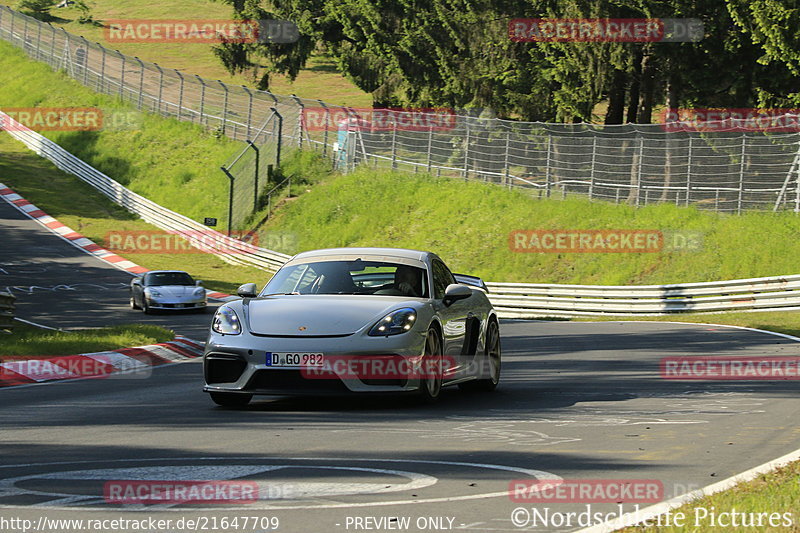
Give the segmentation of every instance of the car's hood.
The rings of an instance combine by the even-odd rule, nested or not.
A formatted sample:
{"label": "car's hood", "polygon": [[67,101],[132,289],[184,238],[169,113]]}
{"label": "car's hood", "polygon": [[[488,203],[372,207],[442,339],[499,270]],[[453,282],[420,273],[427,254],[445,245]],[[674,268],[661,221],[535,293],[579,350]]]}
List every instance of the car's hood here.
{"label": "car's hood", "polygon": [[420,299],[410,301],[399,297],[367,295],[363,296],[343,295],[282,295],[249,300],[247,304],[245,314],[249,330],[254,334],[284,336],[319,336],[351,334],[366,326],[371,325],[389,312],[402,307],[418,307],[421,303]]}
{"label": "car's hood", "polygon": [[147,288],[156,290],[165,297],[183,297],[192,295],[192,293],[199,287],[186,285],[170,285],[166,286],[152,286]]}

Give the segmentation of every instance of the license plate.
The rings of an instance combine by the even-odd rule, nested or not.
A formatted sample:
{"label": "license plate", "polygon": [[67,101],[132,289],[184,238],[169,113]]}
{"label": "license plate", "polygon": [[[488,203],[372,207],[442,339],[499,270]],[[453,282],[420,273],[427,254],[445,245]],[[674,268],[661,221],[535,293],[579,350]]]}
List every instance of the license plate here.
{"label": "license plate", "polygon": [[266,352],[266,366],[271,367],[314,367],[323,366],[324,358],[324,354],[320,353],[297,353],[275,352]]}

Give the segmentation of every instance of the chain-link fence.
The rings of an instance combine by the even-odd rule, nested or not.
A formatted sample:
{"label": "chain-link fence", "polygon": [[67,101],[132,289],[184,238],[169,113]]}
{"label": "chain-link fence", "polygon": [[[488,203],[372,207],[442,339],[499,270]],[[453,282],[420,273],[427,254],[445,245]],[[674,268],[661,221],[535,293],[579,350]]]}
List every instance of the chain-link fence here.
{"label": "chain-link fence", "polygon": [[[132,58],[0,6],[0,37],[25,51],[30,56],[66,73],[96,91],[117,96],[142,110],[193,122],[235,139],[248,140],[261,149],[259,165],[277,161],[279,149],[312,147],[331,159],[338,168],[348,170],[364,164],[529,189],[537,196],[557,198],[577,193],[595,199],[642,205],[665,202],[737,213],[747,209],[789,207],[800,212],[800,132],[751,131],[666,131],[663,125],[613,125],[526,123],[453,112],[442,120],[440,114],[416,113],[435,118],[403,122],[408,113],[385,111],[379,125],[363,118],[364,111],[330,105],[321,101],[274,94],[207,80]],[[235,208],[234,223],[242,223],[258,205],[252,149],[248,148],[225,166],[233,179]]]}

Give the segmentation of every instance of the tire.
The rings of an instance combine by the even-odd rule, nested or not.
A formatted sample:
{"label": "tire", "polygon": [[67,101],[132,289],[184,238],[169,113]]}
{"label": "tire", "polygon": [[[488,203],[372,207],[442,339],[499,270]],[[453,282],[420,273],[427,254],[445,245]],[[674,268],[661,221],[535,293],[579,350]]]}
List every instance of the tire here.
{"label": "tire", "polygon": [[438,333],[435,328],[429,328],[425,343],[425,349],[423,359],[423,364],[427,361],[439,359],[439,364],[428,364],[423,367],[434,368],[434,375],[430,376],[428,371],[423,371],[423,376],[420,380],[420,387],[418,393],[419,399],[422,403],[429,404],[435,403],[439,398],[442,386],[441,363],[442,347],[441,340]]}
{"label": "tire", "polygon": [[498,324],[495,320],[491,320],[487,328],[486,339],[486,347],[483,362],[489,370],[489,377],[485,379],[479,379],[459,384],[459,388],[465,391],[490,392],[495,390],[499,384],[501,365],[501,344]]}
{"label": "tire", "polygon": [[136,303],[135,298],[133,294],[131,294],[130,299],[130,308],[133,310],[137,310],[140,308],[139,307]]}
{"label": "tire", "polygon": [[142,303],[142,310],[144,314],[152,314],[152,310],[147,303],[147,302],[146,298],[143,298]]}
{"label": "tire", "polygon": [[210,395],[211,399],[217,404],[224,407],[244,407],[251,401],[253,394],[248,394],[228,393],[222,392],[211,392]]}

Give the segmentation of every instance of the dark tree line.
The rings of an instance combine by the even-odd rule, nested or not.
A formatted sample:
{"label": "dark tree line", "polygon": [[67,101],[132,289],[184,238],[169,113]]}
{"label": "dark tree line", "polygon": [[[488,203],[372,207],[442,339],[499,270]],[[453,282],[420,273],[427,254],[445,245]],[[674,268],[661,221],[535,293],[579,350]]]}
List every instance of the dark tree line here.
{"label": "dark tree line", "polygon": [[[608,101],[605,123],[651,123],[656,107],[788,107],[800,105],[800,0],[336,0],[222,0],[232,5],[236,16],[251,19],[288,19],[297,23],[302,37],[293,44],[222,44],[215,51],[230,72],[244,72],[260,64],[266,67],[257,85],[268,90],[271,75],[295,77],[315,51],[331,54],[341,71],[361,89],[373,95],[374,106],[453,107],[491,108],[498,116],[538,121],[591,121],[598,102]],[[512,41],[508,35],[508,20],[515,18],[549,18],[696,18],[704,21],[705,35],[701,41],[676,43],[568,42],[529,43]]]}

